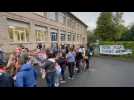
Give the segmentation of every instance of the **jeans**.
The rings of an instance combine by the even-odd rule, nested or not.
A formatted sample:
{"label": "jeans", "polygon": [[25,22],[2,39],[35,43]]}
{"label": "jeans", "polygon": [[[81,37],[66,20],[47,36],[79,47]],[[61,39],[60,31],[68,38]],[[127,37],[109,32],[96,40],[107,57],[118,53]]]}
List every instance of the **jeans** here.
{"label": "jeans", "polygon": [[57,72],[50,72],[46,74],[46,79],[48,87],[54,87],[55,83],[55,73]]}
{"label": "jeans", "polygon": [[57,72],[56,71],[55,76],[54,84],[58,83],[59,84],[60,83],[60,79],[61,73]]}
{"label": "jeans", "polygon": [[61,75],[63,80],[65,80],[65,69],[66,65],[62,65],[61,70]]}
{"label": "jeans", "polygon": [[69,75],[71,78],[73,77],[74,73],[74,64],[76,63],[72,62],[68,62]]}

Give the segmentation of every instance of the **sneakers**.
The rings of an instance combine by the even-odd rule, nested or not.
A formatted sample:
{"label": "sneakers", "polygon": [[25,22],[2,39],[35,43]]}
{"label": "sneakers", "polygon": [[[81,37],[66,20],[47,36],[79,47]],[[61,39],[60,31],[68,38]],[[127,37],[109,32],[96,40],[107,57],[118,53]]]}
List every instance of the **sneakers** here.
{"label": "sneakers", "polygon": [[59,83],[55,83],[55,87],[59,87],[60,84]]}
{"label": "sneakers", "polygon": [[63,80],[61,81],[59,82],[61,83],[65,83],[67,82]]}

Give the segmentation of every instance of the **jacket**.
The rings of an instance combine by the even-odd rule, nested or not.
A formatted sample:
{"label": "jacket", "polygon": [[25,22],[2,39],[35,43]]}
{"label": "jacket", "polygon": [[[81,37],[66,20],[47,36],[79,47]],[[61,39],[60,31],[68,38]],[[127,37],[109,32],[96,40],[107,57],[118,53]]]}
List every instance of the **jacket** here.
{"label": "jacket", "polygon": [[83,59],[82,53],[81,52],[77,52],[76,55],[76,60],[80,60]]}
{"label": "jacket", "polygon": [[31,64],[23,64],[20,69],[20,70],[16,75],[16,87],[33,87],[37,85],[37,72],[33,67]]}
{"label": "jacket", "polygon": [[10,75],[5,72],[0,72],[0,87],[14,87],[14,81]]}
{"label": "jacket", "polygon": [[67,63],[66,58],[62,57],[59,57],[58,61],[57,59],[58,64],[62,67],[66,65]]}
{"label": "jacket", "polygon": [[46,70],[46,72],[55,72],[56,71],[55,67],[55,63],[47,59],[44,60],[45,64],[41,67],[44,67],[42,68]]}

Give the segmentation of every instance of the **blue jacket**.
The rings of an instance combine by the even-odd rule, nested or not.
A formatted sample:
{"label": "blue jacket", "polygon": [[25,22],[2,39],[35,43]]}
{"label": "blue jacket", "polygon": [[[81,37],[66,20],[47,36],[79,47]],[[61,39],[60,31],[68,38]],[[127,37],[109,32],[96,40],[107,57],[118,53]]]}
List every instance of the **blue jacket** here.
{"label": "blue jacket", "polygon": [[21,67],[20,71],[16,74],[16,87],[33,87],[37,85],[37,72],[33,67],[31,64],[23,64]]}

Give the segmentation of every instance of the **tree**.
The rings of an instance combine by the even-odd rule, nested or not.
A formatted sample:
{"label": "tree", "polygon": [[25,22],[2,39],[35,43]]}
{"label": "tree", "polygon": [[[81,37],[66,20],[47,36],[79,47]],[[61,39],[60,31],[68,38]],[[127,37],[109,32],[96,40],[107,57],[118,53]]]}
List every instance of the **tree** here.
{"label": "tree", "polygon": [[115,31],[115,40],[120,40],[122,35],[126,30],[126,28],[123,24],[124,20],[122,20],[123,12],[116,12],[114,13],[113,14],[113,22],[114,26],[113,27]]}
{"label": "tree", "polygon": [[112,40],[116,41],[121,39],[122,35],[123,34],[125,33],[127,29],[126,28],[123,24],[124,21],[122,19],[123,13],[121,12],[113,12],[115,13],[109,12],[102,12],[99,17],[97,23],[97,27],[95,31],[95,35],[96,34],[98,39],[103,40],[110,40],[114,41]]}
{"label": "tree", "polygon": [[88,45],[92,44],[92,43],[96,42],[96,37],[94,33],[95,32],[88,31],[87,35]]}
{"label": "tree", "polygon": [[97,39],[102,40],[113,40],[115,37],[114,33],[115,35],[115,30],[113,22],[113,19],[112,12],[103,12],[101,13],[100,14],[100,15],[97,21],[97,27],[95,31],[95,35],[97,36]]}
{"label": "tree", "polygon": [[122,40],[129,41],[134,41],[134,25],[132,25],[130,29],[129,29],[127,33],[122,35]]}
{"label": "tree", "polygon": [[113,14],[113,22],[117,25],[121,25],[124,21],[123,19],[122,21],[123,12],[116,12],[114,13]]}

